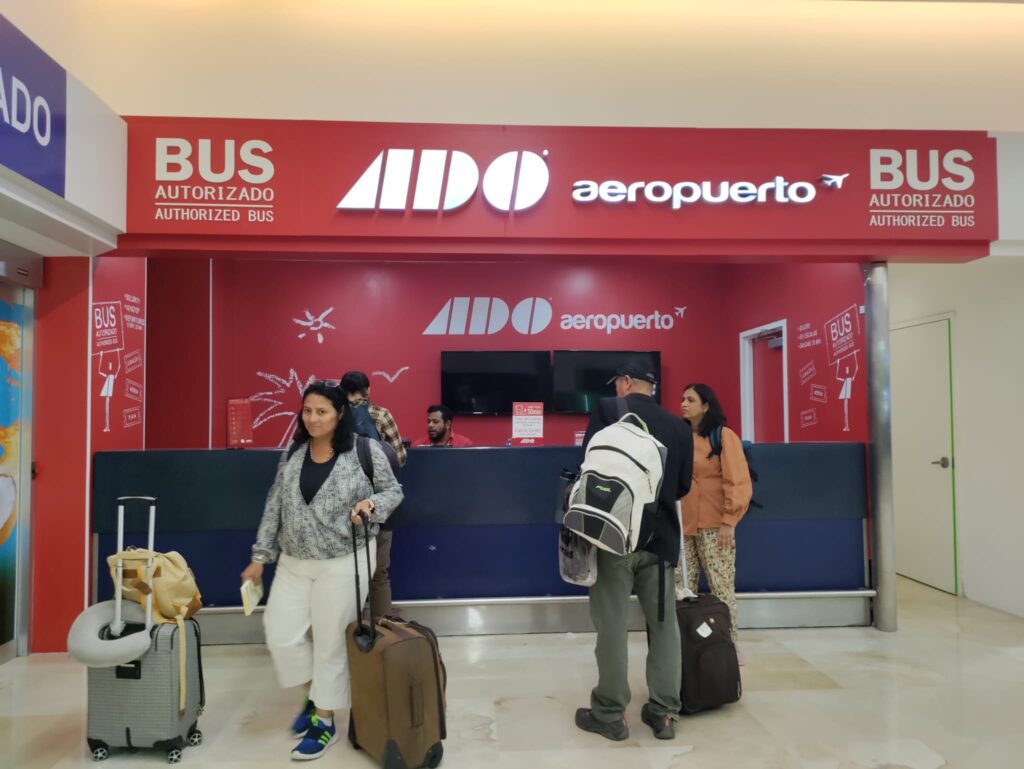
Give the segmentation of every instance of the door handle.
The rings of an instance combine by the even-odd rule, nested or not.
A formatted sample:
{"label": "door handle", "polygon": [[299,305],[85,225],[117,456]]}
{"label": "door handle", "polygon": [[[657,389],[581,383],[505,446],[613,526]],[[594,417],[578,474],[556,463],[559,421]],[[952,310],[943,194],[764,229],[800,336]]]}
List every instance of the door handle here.
{"label": "door handle", "polygon": [[942,457],[938,460],[932,461],[931,464],[940,466],[944,469],[950,467],[951,463],[950,459],[947,457]]}

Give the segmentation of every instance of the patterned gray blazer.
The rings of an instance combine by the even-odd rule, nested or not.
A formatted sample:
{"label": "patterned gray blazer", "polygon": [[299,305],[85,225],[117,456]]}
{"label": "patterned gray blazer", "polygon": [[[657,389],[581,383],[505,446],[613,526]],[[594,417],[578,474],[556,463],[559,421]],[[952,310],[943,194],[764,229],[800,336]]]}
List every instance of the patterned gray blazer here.
{"label": "patterned gray blazer", "polygon": [[[252,548],[253,554],[269,562],[275,561],[281,552],[299,559],[330,559],[353,552],[351,510],[362,499],[370,499],[375,506],[370,518],[370,537],[375,536],[380,526],[403,499],[403,492],[393,473],[385,453],[374,441],[369,441],[374,471],[373,486],[360,466],[355,448],[338,456],[332,471],[310,503],[306,503],[300,489],[300,474],[307,451],[307,445],[300,446],[290,458],[283,453],[272,488],[269,493],[255,543]],[[358,532],[361,544],[363,532]]]}

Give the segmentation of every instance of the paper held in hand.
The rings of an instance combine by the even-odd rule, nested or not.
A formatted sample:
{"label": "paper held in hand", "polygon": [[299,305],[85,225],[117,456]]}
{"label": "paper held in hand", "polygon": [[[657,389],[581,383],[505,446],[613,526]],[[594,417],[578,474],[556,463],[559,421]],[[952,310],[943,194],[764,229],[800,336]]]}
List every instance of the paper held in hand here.
{"label": "paper held in hand", "polygon": [[250,616],[264,595],[264,591],[262,582],[254,583],[250,580],[246,580],[242,585],[240,590],[241,594],[243,608],[245,616]]}

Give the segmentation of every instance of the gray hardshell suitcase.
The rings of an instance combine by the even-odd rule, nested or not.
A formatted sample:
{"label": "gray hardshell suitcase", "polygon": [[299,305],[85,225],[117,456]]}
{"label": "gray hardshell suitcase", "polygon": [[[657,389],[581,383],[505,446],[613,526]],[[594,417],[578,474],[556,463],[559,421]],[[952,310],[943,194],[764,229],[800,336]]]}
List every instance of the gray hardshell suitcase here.
{"label": "gray hardshell suitcase", "polygon": [[[152,637],[149,649],[140,658],[119,666],[88,669],[88,698],[87,741],[93,757],[97,761],[107,758],[111,747],[124,747],[129,749],[152,748],[164,750],[169,763],[180,762],[185,745],[201,745],[202,735],[196,725],[205,703],[205,695],[201,659],[201,642],[200,627],[194,619],[184,620],[184,639],[177,624],[152,624],[152,602],[147,601],[146,624],[126,624],[119,633],[146,632]],[[153,533],[155,517],[155,499],[123,497],[118,499],[118,552],[123,550],[123,534],[124,502],[133,499],[149,500],[149,550],[153,551]],[[104,633],[120,631],[121,576],[118,572],[115,588],[115,621]],[[180,712],[180,643],[185,643],[185,708]]]}

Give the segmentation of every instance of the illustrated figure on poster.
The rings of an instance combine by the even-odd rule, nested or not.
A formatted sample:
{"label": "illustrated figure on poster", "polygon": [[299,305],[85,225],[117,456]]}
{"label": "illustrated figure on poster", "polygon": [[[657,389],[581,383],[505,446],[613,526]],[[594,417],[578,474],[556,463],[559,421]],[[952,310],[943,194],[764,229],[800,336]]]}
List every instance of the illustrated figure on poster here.
{"label": "illustrated figure on poster", "polygon": [[836,363],[836,380],[842,383],[838,397],[843,402],[844,418],[843,432],[849,432],[849,403],[852,393],[852,384],[859,370],[856,352],[839,359]]}
{"label": "illustrated figure on poster", "polygon": [[99,362],[99,374],[105,379],[99,395],[105,400],[105,423],[103,432],[110,432],[110,403],[113,396],[115,381],[120,371],[121,366],[120,357],[120,351],[101,352]]}

